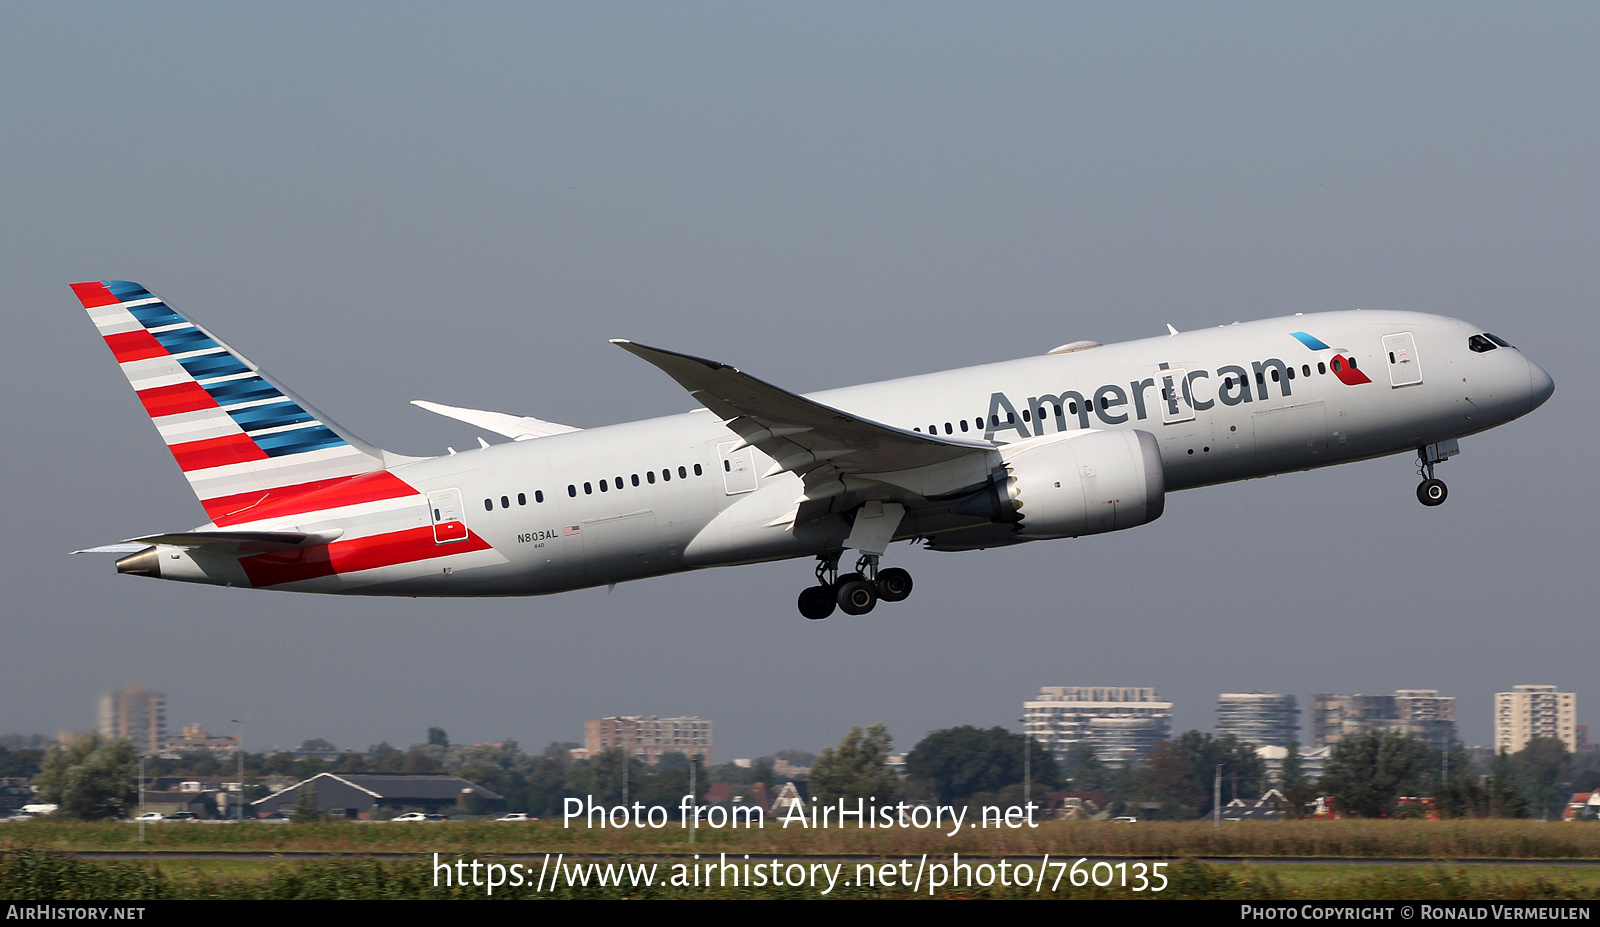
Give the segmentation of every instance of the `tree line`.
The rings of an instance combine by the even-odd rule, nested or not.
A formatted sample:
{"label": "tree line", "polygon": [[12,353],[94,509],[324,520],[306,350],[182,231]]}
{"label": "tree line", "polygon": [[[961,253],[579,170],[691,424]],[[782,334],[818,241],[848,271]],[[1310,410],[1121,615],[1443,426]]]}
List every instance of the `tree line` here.
{"label": "tree line", "polygon": [[[1041,744],[1004,728],[959,727],[931,732],[908,751],[901,776],[890,765],[892,738],[883,724],[855,728],[817,757],[790,751],[797,766],[810,761],[808,789],[811,799],[829,803],[860,798],[958,805],[1020,805],[1027,793],[1037,802],[1066,793],[1094,793],[1107,813],[1180,820],[1211,815],[1219,781],[1223,804],[1237,798],[1253,802],[1274,786],[1282,796],[1278,811],[1289,818],[1308,815],[1320,798],[1332,812],[1348,817],[1559,817],[1569,794],[1600,789],[1600,755],[1573,755],[1556,739],[1536,739],[1515,754],[1500,754],[1480,770],[1461,744],[1440,752],[1412,735],[1392,731],[1347,738],[1332,749],[1319,779],[1306,774],[1298,746],[1293,744],[1275,780],[1251,743],[1192,730],[1158,743],[1141,760],[1116,769],[1103,763],[1087,744],[1076,745],[1059,758]],[[587,759],[573,759],[571,743],[552,743],[537,755],[524,752],[514,740],[496,745],[452,745],[442,729],[432,728],[426,741],[403,750],[384,743],[326,759],[277,754],[244,754],[247,799],[263,797],[265,776],[309,779],[320,773],[448,773],[463,777],[505,797],[502,809],[556,818],[568,797],[591,797],[604,805],[638,802],[672,808],[693,788],[701,800],[746,800],[769,804],[782,785],[769,757],[747,767],[730,763],[710,767],[674,753],[650,767],[618,747]],[[136,756],[131,744],[90,735],[69,746],[25,754],[0,748],[0,762],[24,775],[36,763],[35,782],[44,801],[57,802],[70,817],[122,817],[136,805]],[[177,759],[147,759],[146,776],[231,776],[236,762],[197,753]],[[331,743],[308,741],[302,749],[334,752]],[[491,811],[476,794],[467,813]]]}
{"label": "tree line", "polygon": [[1392,730],[1347,738],[1332,748],[1320,778],[1307,776],[1298,745],[1292,743],[1276,781],[1251,743],[1192,730],[1156,744],[1140,761],[1117,769],[1102,763],[1088,744],[1074,745],[1060,761],[1040,744],[1003,728],[960,727],[930,733],[905,756],[903,779],[888,770],[891,739],[883,725],[852,729],[836,747],[825,751],[810,773],[812,797],[830,803],[839,799],[911,800],[961,805],[1019,805],[1026,777],[1036,798],[1053,792],[1100,793],[1109,814],[1136,812],[1142,817],[1180,819],[1210,816],[1219,791],[1224,805],[1237,798],[1253,803],[1275,786],[1281,796],[1277,809],[1286,817],[1308,816],[1322,799],[1324,808],[1344,817],[1559,818],[1570,794],[1600,789],[1600,754],[1574,755],[1557,739],[1535,739],[1519,752],[1497,754],[1484,770],[1477,768],[1463,744],[1441,752],[1413,735]]}

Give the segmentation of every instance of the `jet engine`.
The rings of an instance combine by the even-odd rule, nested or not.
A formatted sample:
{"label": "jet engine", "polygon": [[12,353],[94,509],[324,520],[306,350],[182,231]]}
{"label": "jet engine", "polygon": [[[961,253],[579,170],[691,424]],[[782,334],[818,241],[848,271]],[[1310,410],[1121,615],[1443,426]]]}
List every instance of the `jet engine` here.
{"label": "jet engine", "polygon": [[1136,430],[1114,431],[1086,430],[1053,434],[1007,445],[1001,449],[1002,465],[988,488],[951,509],[952,513],[987,516],[996,521],[1013,523],[1018,536],[1028,539],[1055,539],[1108,532],[1146,524],[1158,518],[1164,510],[1164,476],[1160,449],[1153,434]]}

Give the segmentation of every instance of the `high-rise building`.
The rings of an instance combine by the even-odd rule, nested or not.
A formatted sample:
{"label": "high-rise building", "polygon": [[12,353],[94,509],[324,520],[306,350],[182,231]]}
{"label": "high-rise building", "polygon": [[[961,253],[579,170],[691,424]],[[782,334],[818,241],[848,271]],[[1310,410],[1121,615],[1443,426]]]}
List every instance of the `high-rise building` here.
{"label": "high-rise building", "polygon": [[1558,692],[1555,685],[1516,685],[1511,692],[1495,693],[1495,748],[1497,752],[1515,753],[1523,749],[1529,740],[1536,738],[1553,738],[1563,741],[1569,751],[1577,752],[1578,746],[1575,718],[1575,694]]}
{"label": "high-rise building", "polygon": [[1292,741],[1297,741],[1299,712],[1294,694],[1252,693],[1224,693],[1219,696],[1217,731],[1218,737],[1230,735],[1241,741],[1261,746],[1285,747]]}
{"label": "high-rise building", "polygon": [[593,758],[608,749],[622,747],[633,757],[653,766],[665,754],[676,753],[699,758],[708,766],[712,761],[712,722],[695,717],[660,718],[656,716],[612,716],[585,722],[585,755]]}
{"label": "high-rise building", "polygon": [[1089,744],[1102,764],[1113,767],[1122,767],[1145,754],[1155,743],[1171,738],[1172,702],[1162,701],[1152,687],[1095,687],[1043,686],[1037,699],[1025,702],[1025,733],[1052,750],[1063,761],[1072,747],[1080,743]]}
{"label": "high-rise building", "polygon": [[1400,731],[1420,738],[1436,749],[1448,749],[1457,740],[1454,697],[1440,696],[1435,689],[1398,690],[1394,695],[1313,695],[1309,727],[1311,748],[1329,747],[1345,739],[1378,731]]}
{"label": "high-rise building", "polygon": [[164,749],[166,738],[166,707],[164,694],[150,691],[142,686],[132,685],[102,696],[99,701],[98,730],[102,736],[113,739],[128,738],[142,755],[157,755]]}
{"label": "high-rise building", "polygon": [[1397,690],[1395,697],[1396,717],[1402,729],[1425,741],[1431,748],[1448,751],[1458,738],[1453,697],[1441,697],[1437,690],[1425,689]]}

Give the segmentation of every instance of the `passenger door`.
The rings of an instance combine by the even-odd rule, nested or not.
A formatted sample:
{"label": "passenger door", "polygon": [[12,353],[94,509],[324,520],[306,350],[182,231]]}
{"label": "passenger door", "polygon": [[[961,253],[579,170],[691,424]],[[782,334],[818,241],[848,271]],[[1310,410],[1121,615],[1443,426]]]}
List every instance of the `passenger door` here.
{"label": "passenger door", "polygon": [[463,521],[463,511],[461,492],[458,487],[430,492],[427,497],[430,509],[433,531],[436,544],[443,544],[463,541],[469,536]]}
{"label": "passenger door", "polygon": [[1392,389],[1422,383],[1422,373],[1417,355],[1413,334],[1408,332],[1385,335],[1382,340],[1383,346],[1388,363]]}

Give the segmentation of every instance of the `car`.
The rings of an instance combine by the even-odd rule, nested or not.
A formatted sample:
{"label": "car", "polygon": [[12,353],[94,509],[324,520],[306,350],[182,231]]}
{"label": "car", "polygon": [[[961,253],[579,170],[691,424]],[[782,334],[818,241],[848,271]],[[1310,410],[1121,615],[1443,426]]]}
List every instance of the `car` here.
{"label": "car", "polygon": [[1112,822],[1117,823],[1137,823],[1139,818],[1132,816],[1119,816],[1112,819]]}
{"label": "car", "polygon": [[176,812],[168,817],[169,820],[180,821],[197,821],[201,820],[199,816],[192,812]]}
{"label": "car", "polygon": [[154,822],[166,820],[166,816],[159,812],[145,812],[131,819],[136,822]]}
{"label": "car", "polygon": [[408,823],[431,822],[438,822],[449,821],[448,817],[441,814],[427,814],[419,812],[404,813],[390,820],[393,823]]}
{"label": "car", "polygon": [[537,816],[525,813],[508,813],[494,820],[498,822],[530,822],[540,820]]}

